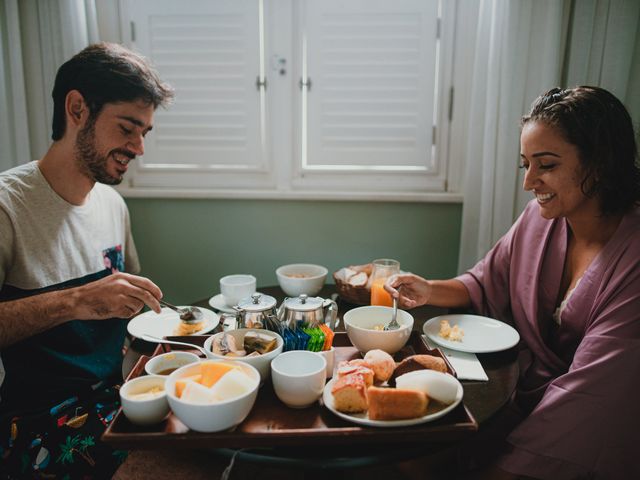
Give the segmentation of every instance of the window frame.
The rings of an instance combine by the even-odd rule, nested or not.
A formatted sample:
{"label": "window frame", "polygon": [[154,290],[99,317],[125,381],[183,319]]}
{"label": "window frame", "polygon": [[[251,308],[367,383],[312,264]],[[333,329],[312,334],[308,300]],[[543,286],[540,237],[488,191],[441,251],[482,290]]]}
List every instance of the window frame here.
{"label": "window frame", "polygon": [[[172,198],[219,198],[404,201],[458,203],[462,202],[463,167],[466,147],[465,142],[452,142],[451,138],[465,138],[467,106],[456,101],[469,91],[472,68],[468,61],[469,51],[459,52],[461,46],[472,49],[474,32],[467,26],[475,24],[470,6],[460,9],[460,4],[469,4],[468,0],[441,1],[443,22],[440,26],[441,60],[438,76],[439,93],[437,112],[436,146],[444,179],[440,189],[417,190],[407,187],[407,177],[391,171],[375,178],[365,172],[341,172],[337,174],[302,171],[295,160],[299,127],[296,123],[298,76],[294,71],[296,54],[295,29],[296,8],[293,0],[269,0],[269,8],[264,9],[265,49],[268,106],[279,106],[267,109],[267,117],[270,127],[267,164],[272,166],[268,180],[246,181],[245,174],[240,174],[235,182],[219,183],[215,186],[197,185],[194,189],[173,185],[169,175],[159,175],[154,185],[137,186],[135,167],[118,189],[125,197]],[[127,14],[127,0],[119,0],[122,39],[125,44],[132,46],[131,30]],[[365,188],[349,191],[348,182],[355,176],[369,178]],[[277,58],[286,58],[286,76],[279,75],[271,61]],[[235,174],[219,168],[214,175]]]}

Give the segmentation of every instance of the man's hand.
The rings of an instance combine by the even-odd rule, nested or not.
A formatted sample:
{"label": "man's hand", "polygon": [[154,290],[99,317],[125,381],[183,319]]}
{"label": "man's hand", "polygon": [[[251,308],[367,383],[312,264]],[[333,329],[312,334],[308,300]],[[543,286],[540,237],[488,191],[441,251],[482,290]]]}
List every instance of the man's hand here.
{"label": "man's hand", "polygon": [[160,314],[161,308],[158,300],[162,298],[162,293],[159,287],[150,280],[146,278],[121,272],[117,272],[102,279],[77,288],[73,290],[74,318],[81,319],[89,319],[128,318],[134,316],[146,305],[154,311]]}
{"label": "man's hand", "polygon": [[162,292],[153,282],[145,278],[125,273],[118,272],[96,281],[77,287],[34,295],[27,298],[0,303],[0,350],[13,344],[72,320],[99,320],[113,318],[128,318],[139,312],[145,304],[159,314],[160,306],[158,299],[162,298]]}

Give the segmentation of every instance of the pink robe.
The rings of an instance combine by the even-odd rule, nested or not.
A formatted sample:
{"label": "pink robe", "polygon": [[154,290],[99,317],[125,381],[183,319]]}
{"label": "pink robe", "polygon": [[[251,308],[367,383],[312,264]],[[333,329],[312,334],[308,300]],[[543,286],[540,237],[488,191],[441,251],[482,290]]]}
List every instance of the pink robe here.
{"label": "pink robe", "polygon": [[458,278],[468,289],[475,312],[511,323],[520,333],[522,346],[531,352],[529,367],[522,372],[518,388],[517,403],[532,412],[508,435],[509,452],[501,457],[499,465],[508,472],[540,478],[559,479],[587,476],[591,478],[640,478],[640,208],[625,216],[613,236],[588,268],[567,304],[559,328],[553,320],[567,248],[567,223],[565,219],[547,220],[540,216],[535,200],[530,203],[513,227],[475,267]]}

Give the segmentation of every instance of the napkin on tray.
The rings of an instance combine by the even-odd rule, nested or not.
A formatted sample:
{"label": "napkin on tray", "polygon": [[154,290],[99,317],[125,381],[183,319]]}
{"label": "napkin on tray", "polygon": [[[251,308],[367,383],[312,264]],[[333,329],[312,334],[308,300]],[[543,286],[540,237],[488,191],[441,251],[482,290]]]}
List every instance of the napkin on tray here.
{"label": "napkin on tray", "polygon": [[426,335],[421,335],[428,347],[432,349],[439,348],[451,364],[455,371],[459,380],[467,380],[488,381],[488,377],[476,355],[473,353],[462,352],[453,350],[434,344]]}

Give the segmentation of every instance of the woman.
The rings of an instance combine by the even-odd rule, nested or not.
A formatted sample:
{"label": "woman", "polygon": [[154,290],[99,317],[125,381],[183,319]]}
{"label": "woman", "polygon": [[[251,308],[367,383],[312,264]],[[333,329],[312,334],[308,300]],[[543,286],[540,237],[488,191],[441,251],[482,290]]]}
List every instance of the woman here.
{"label": "woman", "polygon": [[520,165],[525,169],[524,189],[536,195],[510,230],[474,268],[454,279],[441,281],[427,280],[411,274],[392,277],[385,287],[406,309],[427,303],[438,306],[472,308],[475,312],[513,324],[521,336],[521,377],[508,415],[517,414],[494,466],[493,474],[542,478],[640,478],[640,464],[635,456],[640,433],[640,416],[637,412],[638,382],[640,371],[640,172],[637,162],[638,155],[631,118],[621,103],[610,93],[598,87],[579,87],[565,90],[553,89],[539,97],[522,121]]}

